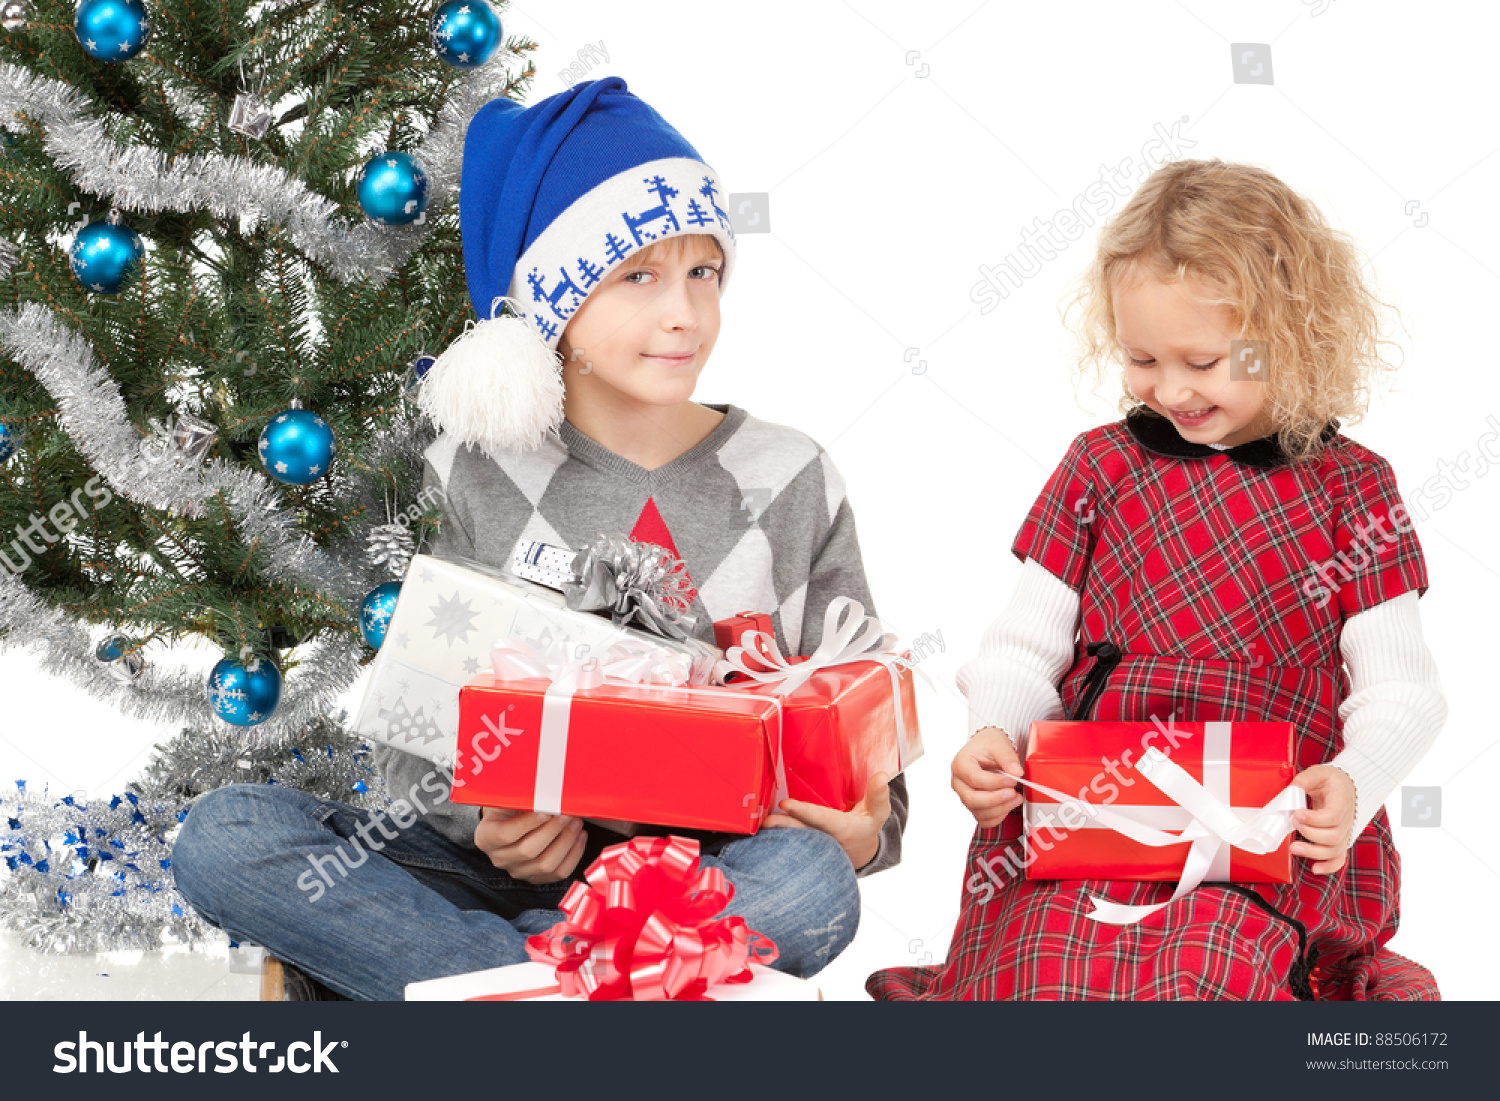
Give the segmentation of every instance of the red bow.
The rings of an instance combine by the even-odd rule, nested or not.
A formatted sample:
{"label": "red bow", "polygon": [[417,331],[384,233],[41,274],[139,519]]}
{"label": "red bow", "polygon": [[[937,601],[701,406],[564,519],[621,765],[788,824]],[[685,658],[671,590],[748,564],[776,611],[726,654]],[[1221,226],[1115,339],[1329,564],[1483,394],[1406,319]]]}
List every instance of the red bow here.
{"label": "red bow", "polygon": [[580,881],[567,891],[560,906],[569,917],[544,933],[528,937],[526,948],[533,961],[556,965],[556,976],[565,996],[586,994],[590,1000],[704,1000],[707,988],[717,982],[741,983],[751,981],[750,961],[769,965],[779,954],[770,939],[749,929],[741,916],[712,919],[732,900],[734,889],[718,867],[699,867],[699,844],[694,838],[642,837],[606,848]]}

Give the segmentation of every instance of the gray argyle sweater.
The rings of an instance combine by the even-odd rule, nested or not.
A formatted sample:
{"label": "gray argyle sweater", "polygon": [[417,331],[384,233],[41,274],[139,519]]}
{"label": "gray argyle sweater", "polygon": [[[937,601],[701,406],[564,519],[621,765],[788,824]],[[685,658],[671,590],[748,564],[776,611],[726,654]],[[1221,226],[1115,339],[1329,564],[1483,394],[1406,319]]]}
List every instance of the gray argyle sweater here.
{"label": "gray argyle sweater", "polygon": [[[443,520],[431,553],[441,557],[467,557],[498,566],[507,566],[517,541],[523,538],[577,549],[601,533],[620,532],[667,547],[684,560],[696,590],[691,608],[698,637],[713,642],[712,622],[748,611],[769,612],[783,653],[810,655],[819,640],[824,611],[833,597],[849,596],[874,613],[845,484],[826,451],[802,432],[760,420],[732,405],[709,405],[727,415],[706,439],[668,464],[651,471],[603,447],[566,421],[536,450],[507,453],[497,461],[442,434],[425,452],[424,492],[443,501]],[[416,788],[428,822],[451,840],[472,848],[479,809],[433,799],[432,788],[421,783],[436,766],[423,759],[382,744],[374,753],[394,799]],[[892,808],[875,858],[858,873],[863,876],[898,864],[908,805],[905,777],[890,782]],[[606,845],[620,837],[589,825],[590,843],[578,872]],[[736,835],[701,835],[705,841],[726,841]],[[451,774],[440,768],[443,792],[451,785]]]}

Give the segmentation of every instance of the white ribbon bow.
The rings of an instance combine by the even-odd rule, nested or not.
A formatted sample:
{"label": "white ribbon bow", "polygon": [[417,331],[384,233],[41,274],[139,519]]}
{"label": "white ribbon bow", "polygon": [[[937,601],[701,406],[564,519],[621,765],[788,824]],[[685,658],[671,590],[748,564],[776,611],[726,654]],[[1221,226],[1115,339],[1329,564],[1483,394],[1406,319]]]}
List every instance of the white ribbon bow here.
{"label": "white ribbon bow", "polygon": [[1285,836],[1296,829],[1293,812],[1306,807],[1306,791],[1290,784],[1246,821],[1207,790],[1155,746],[1150,747],[1138,762],[1135,770],[1193,817],[1179,835],[1152,828],[1111,807],[1087,803],[1060,791],[1021,778],[1015,781],[1067,804],[1076,804],[1094,819],[1094,824],[1104,826],[1149,847],[1163,847],[1188,841],[1192,842],[1177,889],[1166,902],[1150,905],[1126,905],[1089,895],[1094,908],[1086,917],[1106,924],[1130,925],[1176,901],[1202,883],[1226,844],[1259,856],[1276,850]]}
{"label": "white ribbon bow", "polygon": [[[646,687],[676,688],[688,685],[695,696],[719,696],[744,700],[744,694],[730,689],[689,685],[692,656],[645,639],[626,637],[613,642],[600,656],[590,656],[589,644],[554,644],[540,651],[523,638],[508,636],[498,640],[490,651],[495,679],[502,682],[538,678],[551,681],[544,695],[533,808],[539,812],[560,815],[572,701],[575,692],[595,688],[609,682]],[[774,747],[776,786],[773,808],[788,796],[781,746],[780,700],[773,697],[778,709]]]}
{"label": "white ribbon bow", "polygon": [[[891,678],[897,732],[898,768],[904,771],[911,756],[900,691],[901,669],[909,669],[926,680],[926,674],[908,659],[885,651],[896,644],[896,635],[886,629],[875,615],[865,613],[861,602],[842,595],[831,600],[824,611],[822,639],[812,655],[794,664],[781,653],[773,634],[750,629],[742,633],[741,644],[731,647],[715,670],[715,680],[722,681],[729,672],[737,672],[761,684],[772,685],[777,696],[784,696],[802,685],[818,670],[850,662],[873,661],[885,666]],[[762,668],[752,668],[746,657],[747,652]]]}

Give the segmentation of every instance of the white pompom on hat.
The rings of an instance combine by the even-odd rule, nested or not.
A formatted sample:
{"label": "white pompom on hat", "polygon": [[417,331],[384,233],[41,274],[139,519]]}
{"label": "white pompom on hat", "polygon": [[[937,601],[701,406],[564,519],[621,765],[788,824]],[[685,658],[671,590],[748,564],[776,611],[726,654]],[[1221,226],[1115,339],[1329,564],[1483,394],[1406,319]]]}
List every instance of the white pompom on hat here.
{"label": "white pompom on hat", "polygon": [[417,396],[417,406],[444,430],[494,456],[509,449],[539,447],[548,431],[562,421],[564,394],[559,355],[520,317],[520,307],[514,306],[515,316],[495,316],[483,322],[470,321],[465,330],[434,362],[424,377]]}

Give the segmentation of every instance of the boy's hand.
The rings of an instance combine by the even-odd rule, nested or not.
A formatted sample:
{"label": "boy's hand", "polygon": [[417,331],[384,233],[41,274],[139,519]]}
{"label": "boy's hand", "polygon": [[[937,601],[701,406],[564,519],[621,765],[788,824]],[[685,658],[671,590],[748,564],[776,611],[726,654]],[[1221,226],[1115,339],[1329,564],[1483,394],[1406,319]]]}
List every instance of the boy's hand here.
{"label": "boy's hand", "polygon": [[568,877],[577,866],[587,841],[581,818],[483,806],[474,837],[475,845],[488,855],[493,865],[518,879],[536,884],[551,883]]}
{"label": "boy's hand", "polygon": [[952,763],[952,788],[982,828],[990,828],[1000,824],[1009,813],[1021,805],[1022,798],[1014,779],[1022,776],[1023,770],[1009,736],[998,727],[985,727],[975,733],[956,755]]}
{"label": "boy's hand", "polygon": [[1291,846],[1291,854],[1314,860],[1312,871],[1321,875],[1330,874],[1344,866],[1352,832],[1355,791],[1352,781],[1342,769],[1327,765],[1316,765],[1298,774],[1292,781],[1293,785],[1303,788],[1308,797],[1308,808],[1294,813],[1297,830],[1307,841],[1295,841]]}
{"label": "boy's hand", "polygon": [[785,826],[817,829],[833,837],[845,851],[857,871],[872,861],[878,852],[881,830],[891,812],[888,777],[884,772],[878,772],[870,778],[864,799],[847,812],[800,800],[785,799],[778,805],[786,814],[769,814],[764,821],[764,826]]}

